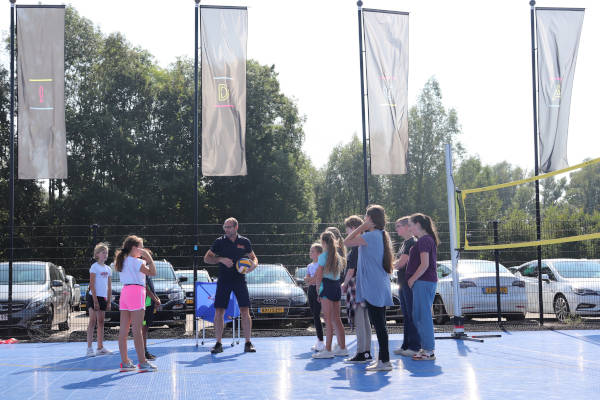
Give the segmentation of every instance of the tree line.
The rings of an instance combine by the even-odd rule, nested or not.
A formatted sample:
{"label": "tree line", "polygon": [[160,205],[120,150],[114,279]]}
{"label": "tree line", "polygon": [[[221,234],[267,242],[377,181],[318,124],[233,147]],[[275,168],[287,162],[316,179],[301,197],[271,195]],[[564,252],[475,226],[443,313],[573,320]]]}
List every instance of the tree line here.
{"label": "tree line", "polygon": [[[304,139],[303,118],[293,100],[281,92],[275,67],[249,60],[247,64],[247,124],[246,147],[248,175],[241,177],[203,177],[194,189],[193,151],[194,81],[192,60],[181,57],[165,68],[159,67],[150,52],[133,46],[120,33],[106,35],[71,7],[67,7],[65,37],[65,96],[69,179],[49,181],[17,180],[15,186],[15,224],[19,226],[55,226],[193,224],[194,195],[198,195],[200,224],[219,223],[232,214],[245,223],[264,222],[340,223],[347,215],[364,213],[362,170],[362,144],[357,136],[333,149],[325,167],[316,168],[302,149]],[[461,130],[456,110],[444,108],[440,83],[432,77],[424,86],[414,106],[409,109],[409,137],[408,174],[400,176],[369,176],[370,201],[384,206],[392,219],[418,211],[431,215],[440,225],[441,233],[447,232],[447,207],[444,156],[444,145],[451,142],[455,158],[455,184],[461,190],[530,177],[531,172],[505,162],[487,166],[476,156],[468,155],[459,141]],[[542,181],[544,234],[551,235],[553,229],[564,232],[598,231],[600,227],[600,167],[596,165],[573,173],[567,178]],[[500,220],[502,240],[509,241],[531,236],[535,222],[533,185],[529,184],[480,196],[466,209],[476,239],[490,242],[489,229],[491,221]],[[5,65],[0,70],[0,192],[0,222],[4,239],[0,257],[6,260],[8,213],[9,76]],[[582,254],[593,256],[598,243],[580,245]]]}

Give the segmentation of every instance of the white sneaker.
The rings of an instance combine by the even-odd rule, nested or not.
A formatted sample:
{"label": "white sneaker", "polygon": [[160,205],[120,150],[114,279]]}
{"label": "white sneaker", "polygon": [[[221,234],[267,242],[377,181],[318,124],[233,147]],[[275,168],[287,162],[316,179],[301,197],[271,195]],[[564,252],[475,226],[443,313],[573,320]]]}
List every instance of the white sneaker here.
{"label": "white sneaker", "polygon": [[347,357],[349,354],[347,348],[342,349],[342,348],[337,347],[333,352],[334,355],[337,356]]}
{"label": "white sneaker", "polygon": [[96,355],[109,355],[113,354],[113,352],[109,350],[104,347],[100,349],[99,348],[96,352]]}
{"label": "white sneaker", "polygon": [[336,357],[334,356],[336,355],[332,352],[325,349],[323,351],[317,352],[312,355],[312,358],[319,359],[328,359]]}
{"label": "white sneaker", "polygon": [[377,356],[375,359],[374,359],[369,363],[367,367],[373,367],[377,365],[379,361]]}
{"label": "white sneaker", "polygon": [[377,364],[372,364],[366,367],[366,370],[371,371],[391,371],[393,368],[391,362],[385,362],[378,361]]}
{"label": "white sneaker", "polygon": [[317,352],[321,351],[325,349],[325,346],[323,341],[317,341],[311,348],[312,351],[317,351]]}
{"label": "white sneaker", "polygon": [[145,363],[140,363],[138,366],[138,372],[142,373],[145,372],[153,372],[157,371],[158,367],[148,361]]}
{"label": "white sneaker", "polygon": [[87,348],[86,357],[94,357],[96,355],[92,347],[89,347]]}
{"label": "white sneaker", "polygon": [[414,350],[408,349],[404,349],[400,348],[393,351],[394,354],[399,355],[406,357],[411,357],[417,354],[419,352]]}

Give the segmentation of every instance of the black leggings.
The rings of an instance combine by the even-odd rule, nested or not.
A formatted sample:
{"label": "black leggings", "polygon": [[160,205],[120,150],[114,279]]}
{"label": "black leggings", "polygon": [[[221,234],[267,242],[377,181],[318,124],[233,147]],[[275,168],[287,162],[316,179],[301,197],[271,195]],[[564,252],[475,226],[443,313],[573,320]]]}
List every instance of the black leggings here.
{"label": "black leggings", "polygon": [[310,285],[308,288],[308,296],[310,308],[313,316],[314,322],[315,327],[318,339],[323,342],[323,329],[320,317],[321,309],[321,303],[317,299],[317,291],[315,285]]}
{"label": "black leggings", "polygon": [[389,354],[389,350],[388,335],[386,325],[386,310],[385,306],[381,307],[374,306],[366,302],[368,309],[369,318],[375,329],[378,341],[379,347],[379,355],[378,357],[381,362],[388,362],[390,359]]}

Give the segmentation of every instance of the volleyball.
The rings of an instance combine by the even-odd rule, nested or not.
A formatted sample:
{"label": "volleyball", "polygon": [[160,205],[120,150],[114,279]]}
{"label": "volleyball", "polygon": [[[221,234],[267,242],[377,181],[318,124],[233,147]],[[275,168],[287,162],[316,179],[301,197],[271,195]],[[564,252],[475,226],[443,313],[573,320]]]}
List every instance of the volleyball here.
{"label": "volleyball", "polygon": [[242,258],[237,261],[236,266],[237,269],[239,273],[243,274],[247,273],[249,269],[253,266],[252,262],[247,258]]}

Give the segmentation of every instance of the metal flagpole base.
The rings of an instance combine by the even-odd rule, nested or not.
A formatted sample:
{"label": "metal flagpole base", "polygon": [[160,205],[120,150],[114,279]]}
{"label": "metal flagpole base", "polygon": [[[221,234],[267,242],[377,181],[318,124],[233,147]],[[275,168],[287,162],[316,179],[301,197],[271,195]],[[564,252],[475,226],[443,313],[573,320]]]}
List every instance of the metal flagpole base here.
{"label": "metal flagpole base", "polygon": [[476,335],[468,336],[464,331],[464,318],[454,316],[454,332],[449,336],[438,336],[434,338],[437,340],[450,339],[483,343],[485,341],[481,338],[498,338],[503,336],[497,334],[485,335]]}

